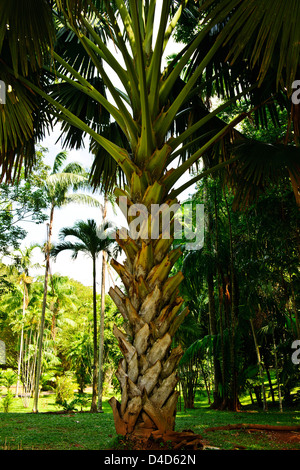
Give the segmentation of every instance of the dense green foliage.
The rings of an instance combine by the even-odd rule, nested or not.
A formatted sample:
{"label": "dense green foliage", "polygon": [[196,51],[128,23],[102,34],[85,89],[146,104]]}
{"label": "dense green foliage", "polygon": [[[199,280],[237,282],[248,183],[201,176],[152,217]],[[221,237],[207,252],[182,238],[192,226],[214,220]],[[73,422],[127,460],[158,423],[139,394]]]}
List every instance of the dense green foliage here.
{"label": "dense green foliage", "polygon": [[[92,288],[84,286],[76,281],[54,274],[48,288],[48,299],[46,311],[42,374],[41,381],[43,390],[55,390],[57,381],[65,374],[71,373],[78,389],[83,392],[86,387],[90,385],[92,376],[93,354],[93,297]],[[16,371],[20,344],[20,337],[22,326],[24,330],[24,343],[23,364],[21,372],[21,379],[26,392],[31,390],[29,382],[32,378],[28,369],[34,366],[43,290],[42,278],[31,281],[25,317],[22,319],[22,291],[18,294],[18,285],[10,292],[2,296],[0,301],[1,323],[0,337],[6,343],[7,365]],[[110,298],[106,296],[105,319],[105,358],[106,390],[112,386],[112,372],[116,367],[119,357],[119,353],[112,332],[113,322],[119,322],[116,318],[116,309]],[[100,297],[97,293],[99,305]]]}
{"label": "dense green foliage", "polygon": [[[299,210],[289,178],[282,172],[281,177],[275,182],[270,178],[268,184],[261,186],[252,182],[250,194],[248,182],[243,186],[243,179],[231,190],[226,184],[228,176],[224,173],[215,178],[207,178],[198,185],[191,201],[204,204],[206,215],[204,247],[198,251],[186,251],[176,269],[182,269],[185,277],[181,291],[191,312],[178,335],[178,341],[184,341],[186,352],[181,362],[182,384],[187,407],[192,407],[198,381],[206,389],[212,406],[216,408],[239,409],[241,397],[247,394],[264,409],[268,408],[268,401],[281,408],[299,400],[299,364],[292,362],[293,342],[299,338],[299,311],[300,303],[299,260],[300,252],[299,237],[300,217]],[[264,131],[248,119],[243,124],[243,132],[258,142],[271,143],[282,139],[285,114],[279,112],[280,122],[275,126],[270,118],[268,122],[268,131]],[[270,384],[270,394],[267,398],[263,384],[265,378]]]}
{"label": "dense green foliage", "polygon": [[0,255],[7,254],[10,252],[11,248],[18,249],[22,240],[26,237],[26,231],[20,223],[26,221],[30,222],[41,223],[45,221],[47,217],[45,210],[49,204],[49,200],[44,190],[44,182],[50,168],[44,164],[43,157],[47,150],[41,148],[36,153],[36,161],[31,174],[25,178],[24,169],[21,173],[19,180],[13,185],[6,183],[0,183],[0,225],[1,229],[0,236]]}

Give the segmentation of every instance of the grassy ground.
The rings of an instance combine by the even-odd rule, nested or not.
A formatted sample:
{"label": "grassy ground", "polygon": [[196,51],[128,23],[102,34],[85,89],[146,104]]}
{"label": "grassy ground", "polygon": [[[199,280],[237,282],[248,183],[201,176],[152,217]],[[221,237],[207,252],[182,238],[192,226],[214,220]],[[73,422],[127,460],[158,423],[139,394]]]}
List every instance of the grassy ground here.
{"label": "grassy ground", "polygon": [[104,414],[78,413],[54,414],[42,412],[37,414],[29,413],[16,413],[12,412],[0,414],[0,421],[1,425],[0,434],[0,448],[32,450],[99,450],[108,448],[116,436],[114,426],[112,414],[107,403],[104,403]]}
{"label": "grassy ground", "polygon": [[274,433],[266,433],[262,431],[238,430],[232,430],[206,431],[207,428],[214,427],[238,424],[238,423],[249,424],[256,424],[280,426],[291,426],[300,425],[300,410],[291,410],[281,413],[276,410],[266,412],[247,410],[237,413],[225,411],[219,411],[211,410],[206,406],[184,412],[178,413],[176,424],[176,430],[192,429],[195,433],[202,435],[205,442],[211,446],[219,448],[223,450],[229,450],[240,447],[249,450],[270,450],[274,449],[278,450],[287,449],[300,449],[300,436],[298,431],[297,436],[299,436],[297,443],[293,442],[287,443],[285,439],[285,435],[275,436]]}
{"label": "grassy ground", "polygon": [[[49,450],[103,450],[111,447],[116,437],[111,409],[106,399],[104,403],[104,414],[79,413],[54,414],[58,409],[54,402],[54,395],[41,396],[38,415],[31,413],[32,403],[28,408],[24,408],[21,399],[14,399],[9,413],[0,413],[0,449]],[[240,423],[247,423],[279,425],[300,425],[300,409],[285,410],[282,414],[276,409],[266,412],[258,411],[246,405],[242,412],[236,413],[210,410],[205,399],[199,397],[194,410],[182,410],[177,413],[176,427],[178,431],[189,429],[202,436],[209,445],[226,450],[234,449],[238,446],[251,450],[288,449],[300,449],[300,439],[295,435],[297,442],[288,443],[279,439],[274,440],[270,434],[245,430],[205,432],[205,428]]]}

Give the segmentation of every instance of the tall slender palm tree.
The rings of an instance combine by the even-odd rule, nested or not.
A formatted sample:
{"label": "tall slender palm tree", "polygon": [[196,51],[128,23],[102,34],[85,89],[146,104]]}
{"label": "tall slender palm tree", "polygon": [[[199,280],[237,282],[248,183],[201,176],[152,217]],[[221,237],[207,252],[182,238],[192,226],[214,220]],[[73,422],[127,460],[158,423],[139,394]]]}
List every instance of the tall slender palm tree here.
{"label": "tall slender palm tree", "polygon": [[[104,321],[105,299],[105,279],[107,260],[107,253],[104,249],[102,252],[101,281],[101,305],[100,316],[99,339],[99,356],[98,379],[98,403],[97,407],[98,412],[103,412],[102,406],[103,384],[103,363],[104,341]],[[103,223],[105,223],[107,214],[107,208],[108,200],[106,195],[104,196],[103,217]]]}
{"label": "tall slender palm tree", "polygon": [[[106,152],[105,163],[99,161],[94,181],[97,185],[108,167],[121,169],[127,186],[116,189],[116,196],[127,198],[127,208],[141,203],[149,210],[152,204],[172,206],[184,190],[205,176],[230,165],[247,168],[241,155],[228,152],[231,142],[240,135],[234,127],[248,115],[244,112],[226,124],[217,116],[240,96],[251,98],[275,60],[277,86],[291,91],[291,80],[295,79],[300,46],[297,27],[300,17],[300,9],[294,0],[283,2],[267,0],[209,0],[199,3],[203,19],[194,38],[164,70],[162,60],[168,41],[188,2],[163,1],[159,13],[156,0],[103,2],[105,14],[100,10],[97,0],[62,0],[38,2],[30,0],[24,13],[23,2],[5,2],[0,15],[1,69],[13,91],[5,110],[7,122],[14,122],[14,113],[18,111],[19,127],[7,126],[2,140],[3,172],[10,175],[11,162],[18,162],[20,142],[17,136],[24,135],[28,141],[41,132],[52,120],[29,111],[40,108],[40,102],[47,103],[47,116],[57,116],[82,134],[89,134],[94,147],[102,147]],[[180,250],[172,249],[172,239],[164,239],[162,232],[155,241],[144,237],[141,230],[138,239],[116,237],[118,242],[126,253],[126,263],[111,262],[124,283],[125,292],[117,288],[111,289],[110,293],[124,318],[124,330],[114,329],[124,357],[117,372],[122,391],[121,404],[115,399],[111,400],[117,432],[121,434],[144,433],[148,435],[154,430],[174,429],[177,395],[176,388],[176,367],[181,354],[180,348],[171,351],[172,338],[187,312],[181,309],[182,300],[178,295],[178,287],[182,279],[182,273],[169,277],[172,266],[180,255]],[[259,78],[253,76],[251,82],[230,100],[211,112],[205,107],[201,92],[206,73],[215,55],[234,34],[231,53],[236,60],[253,46],[252,63],[258,64]],[[101,120],[91,119],[82,107],[74,107],[70,96],[84,98],[83,103],[95,104],[95,109],[105,109],[111,116],[122,137],[117,144],[103,132]],[[54,9],[56,23],[69,31],[80,51],[79,55],[74,54],[74,47],[55,49],[55,29],[51,20],[51,5]],[[200,160],[210,161],[207,169],[175,187],[181,177]],[[191,74],[183,81],[182,76],[188,63],[202,47],[205,52]],[[112,98],[108,99],[92,78],[99,75]],[[121,87],[116,87],[104,64],[108,65],[116,74]],[[207,40],[216,28],[222,30],[207,50]],[[293,176],[299,183],[299,170],[294,157],[292,166]],[[105,31],[119,55],[112,53],[105,41]],[[18,94],[23,97],[13,109],[12,102]],[[274,90],[270,90],[264,101],[272,100]],[[282,46],[278,61],[276,50],[278,44]],[[244,56],[239,66],[242,71],[246,64]],[[53,78],[52,87],[46,82],[49,76]],[[286,160],[280,159],[279,164],[285,168]],[[125,209],[129,223],[133,219]],[[34,91],[35,102],[28,91]],[[27,37],[35,38],[31,44]],[[231,79],[240,80],[235,74]],[[240,36],[242,47],[238,48]]]}
{"label": "tall slender palm tree", "polygon": [[[73,227],[68,227],[61,229],[60,236],[61,242],[52,248],[51,254],[55,259],[59,253],[66,250],[72,250],[72,259],[76,259],[79,253],[81,252],[87,255],[92,259],[93,279],[93,331],[94,351],[93,372],[92,395],[91,412],[97,412],[97,399],[98,367],[102,366],[98,362],[98,338],[97,317],[96,266],[98,255],[103,251],[108,252],[115,240],[109,237],[109,230],[110,225],[107,221],[98,228],[96,221],[90,218],[86,222],[82,220],[76,222]],[[76,241],[64,240],[68,237],[74,237]]]}
{"label": "tall slender palm tree", "polygon": [[[45,266],[44,289],[40,328],[37,362],[35,382],[35,387],[33,411],[38,413],[39,385],[40,381],[42,354],[43,339],[45,316],[47,297],[48,281],[50,265],[50,255],[54,214],[55,209],[66,205],[72,202],[91,205],[95,207],[101,206],[98,200],[84,193],[80,194],[75,191],[79,188],[87,187],[87,178],[84,170],[79,164],[71,163],[62,168],[63,164],[67,158],[67,152],[60,152],[55,157],[51,174],[45,179],[45,191],[49,199],[50,205],[50,211],[49,222],[47,225],[47,239],[45,247]],[[76,193],[69,193],[72,189]]]}

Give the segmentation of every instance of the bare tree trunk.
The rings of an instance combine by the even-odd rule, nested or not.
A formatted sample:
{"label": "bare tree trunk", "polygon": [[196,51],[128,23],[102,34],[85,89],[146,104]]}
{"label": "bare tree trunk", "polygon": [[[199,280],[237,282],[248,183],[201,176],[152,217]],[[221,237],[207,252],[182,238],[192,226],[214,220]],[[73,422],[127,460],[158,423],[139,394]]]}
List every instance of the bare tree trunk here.
{"label": "bare tree trunk", "polygon": [[231,287],[230,310],[229,330],[230,332],[230,350],[231,388],[231,395],[230,400],[232,404],[231,411],[238,411],[239,407],[238,393],[237,386],[237,377],[236,362],[235,343],[236,331],[238,323],[238,312],[237,289],[235,272],[233,239],[231,219],[230,212],[225,189],[223,191],[226,207],[229,231],[229,241],[230,263],[230,281]]}
{"label": "bare tree trunk", "polygon": [[[24,373],[22,374],[22,378],[24,390],[23,400],[23,404],[26,409],[29,405],[29,400],[32,394],[34,388],[35,368],[36,364],[37,344],[37,333],[34,339],[31,328],[30,331],[26,336],[24,347]],[[35,343],[35,350],[32,356],[30,354],[30,349],[32,338],[33,337],[33,346]]]}
{"label": "bare tree trunk", "polygon": [[30,383],[30,396],[33,396],[35,380],[36,369],[37,363],[38,342],[38,332],[36,332],[35,339],[35,350],[31,368]]}
{"label": "bare tree trunk", "polygon": [[198,361],[191,358],[184,366],[180,367],[180,381],[183,393],[184,402],[184,406],[185,410],[188,409],[194,409],[194,400],[195,396],[198,377],[199,373],[198,366]]}
{"label": "bare tree trunk", "polygon": [[47,224],[48,229],[46,247],[46,265],[45,270],[44,289],[42,309],[38,347],[37,356],[36,372],[35,381],[35,386],[34,399],[33,412],[38,412],[38,406],[39,390],[41,371],[43,340],[44,333],[45,317],[48,284],[48,280],[50,261],[51,240],[53,221],[54,211],[54,207],[52,204],[50,215],[50,220],[49,225]]}
{"label": "bare tree trunk", "polygon": [[219,240],[219,219],[217,203],[217,193],[215,188],[214,201],[215,220],[216,228],[216,240],[215,244],[217,263],[217,276],[218,296],[219,318],[219,324],[221,344],[221,367],[222,387],[222,391],[221,395],[222,403],[226,402],[227,394],[225,376],[226,360],[224,338],[224,304],[223,297],[224,299],[224,294],[222,286],[222,274],[220,266]]}
{"label": "bare tree trunk", "polygon": [[29,335],[27,334],[24,341],[24,353],[23,364],[24,364],[22,376],[23,388],[24,393],[23,394],[22,398],[23,402],[23,406],[27,408],[28,406],[28,400],[29,400],[27,392],[28,390],[28,385],[29,369],[28,358],[26,359],[26,353],[28,357],[28,346],[30,340],[31,334],[31,329]]}
{"label": "bare tree trunk", "polygon": [[92,395],[91,412],[97,412],[97,375],[98,375],[97,371],[98,363],[97,330],[97,311],[96,288],[96,259],[94,256],[93,261],[93,351],[94,355],[93,360],[93,372],[92,391]]}
{"label": "bare tree trunk", "polygon": [[263,407],[264,411],[267,411],[267,405],[265,389],[263,378],[263,368],[262,364],[261,359],[259,348],[256,337],[253,321],[254,320],[250,319],[250,322],[252,330],[253,338],[254,340],[257,357],[259,369],[260,378],[261,382],[261,387],[263,398]]}
{"label": "bare tree trunk", "polygon": [[[213,359],[214,381],[213,401],[212,408],[219,408],[222,402],[222,398],[219,390],[219,386],[222,382],[222,374],[220,362],[217,356],[216,351],[215,340],[213,346]],[[210,334],[213,336],[217,335],[216,316],[215,302],[214,293],[214,284],[213,275],[209,274],[207,277],[208,292],[209,302],[209,314]]]}
{"label": "bare tree trunk", "polygon": [[268,364],[265,361],[265,370],[267,375],[269,386],[271,396],[272,400],[273,405],[275,402],[274,390],[273,389],[272,381]]}
{"label": "bare tree trunk", "polygon": [[[216,308],[214,290],[214,276],[215,272],[211,269],[211,271],[207,273],[207,278],[206,278],[208,289],[209,313],[209,326],[210,334],[214,338],[217,334],[217,329]],[[210,403],[210,396],[209,398],[209,402],[213,408],[219,408],[222,402],[222,398],[220,394],[220,387],[219,387],[222,382],[222,374],[220,361],[216,353],[216,346],[213,338],[213,355],[212,359],[213,363],[214,377],[213,404]],[[211,234],[213,231],[213,219],[212,214],[208,209],[207,220],[207,242],[208,248],[212,253],[214,250],[213,243]],[[205,195],[205,200],[208,201],[208,196],[207,194],[208,188],[206,188]],[[216,196],[215,198],[215,214],[217,218],[216,209]],[[216,240],[216,246],[218,246],[218,240]],[[218,236],[218,230],[216,235]]]}
{"label": "bare tree trunk", "polygon": [[23,289],[23,297],[22,316],[22,325],[20,341],[20,347],[18,363],[18,375],[16,387],[15,396],[18,397],[20,380],[23,351],[24,333],[24,323],[26,304],[26,293],[25,288],[26,290],[25,283],[24,282]]}
{"label": "bare tree trunk", "polygon": [[[104,322],[105,300],[105,283],[106,263],[107,253],[103,250],[102,255],[102,269],[101,292],[101,302],[100,323],[99,346],[99,364],[98,387],[98,412],[103,412],[102,406],[103,390],[103,381],[104,377],[103,370],[103,364],[104,342]],[[107,199],[105,196],[103,215],[103,222],[105,221],[107,212]]]}
{"label": "bare tree trunk", "polygon": [[291,288],[292,298],[292,302],[295,319],[297,335],[297,338],[300,338],[300,328],[298,315],[298,311],[297,307],[295,294],[293,284],[292,276],[289,274]]}
{"label": "bare tree trunk", "polygon": [[273,347],[275,361],[275,365],[276,375],[278,394],[279,404],[279,411],[281,412],[283,411],[282,400],[281,389],[279,376],[278,365],[278,360],[276,343],[275,338],[274,327],[274,323],[272,320],[272,327]]}
{"label": "bare tree trunk", "polygon": [[208,404],[211,405],[210,392],[210,388],[209,381],[206,379],[208,378],[204,370],[203,366],[202,361],[199,361],[199,362],[201,369],[202,375],[204,380],[205,386],[206,391],[208,400]]}

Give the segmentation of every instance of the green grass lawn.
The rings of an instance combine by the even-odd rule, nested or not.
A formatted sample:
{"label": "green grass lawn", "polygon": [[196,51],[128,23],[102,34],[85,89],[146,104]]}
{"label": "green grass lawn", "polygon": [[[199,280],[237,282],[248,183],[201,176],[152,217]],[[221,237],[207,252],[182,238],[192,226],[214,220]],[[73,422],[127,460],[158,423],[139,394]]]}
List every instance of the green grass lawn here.
{"label": "green grass lawn", "polygon": [[244,411],[238,413],[226,411],[219,411],[211,410],[206,406],[178,413],[176,423],[176,430],[192,429],[195,433],[202,435],[203,438],[209,445],[217,447],[223,450],[230,450],[238,446],[244,447],[248,450],[254,450],[283,449],[296,448],[300,450],[300,442],[296,445],[288,445],[284,442],[280,444],[273,442],[265,432],[244,430],[232,430],[206,431],[206,428],[238,424],[238,423],[249,424],[263,424],[278,426],[291,426],[300,425],[300,410],[296,411],[286,411],[282,413],[277,411],[261,412]]}
{"label": "green grass lawn", "polygon": [[[0,449],[47,450],[103,450],[111,448],[117,436],[115,430],[111,408],[105,399],[103,405],[104,413],[75,413],[55,414],[50,412],[58,411],[58,407],[54,404],[55,395],[50,394],[41,397],[39,403],[39,414],[32,414],[32,404],[27,408],[23,408],[22,399],[14,399],[9,413],[0,413]],[[176,427],[178,431],[189,429],[203,436],[203,439],[211,445],[226,450],[232,449],[239,445],[251,450],[286,449],[291,448],[288,444],[275,442],[263,433],[244,430],[205,432],[205,428],[238,423],[247,423],[281,425],[300,425],[300,409],[285,410],[281,414],[277,409],[267,412],[257,411],[245,406],[243,411],[238,413],[210,410],[205,399],[199,397],[193,410],[183,410],[177,412]],[[294,443],[292,447],[300,450],[300,444]]]}
{"label": "green grass lawn", "polygon": [[108,448],[116,437],[112,413],[109,404],[105,400],[103,405],[104,413],[93,413],[83,412],[58,414],[52,412],[60,410],[54,403],[54,396],[50,396],[42,397],[39,401],[39,414],[32,413],[32,406],[22,409],[22,403],[21,399],[16,399],[11,411],[7,413],[0,413],[0,449],[6,448],[10,449],[37,450],[99,450]]}

